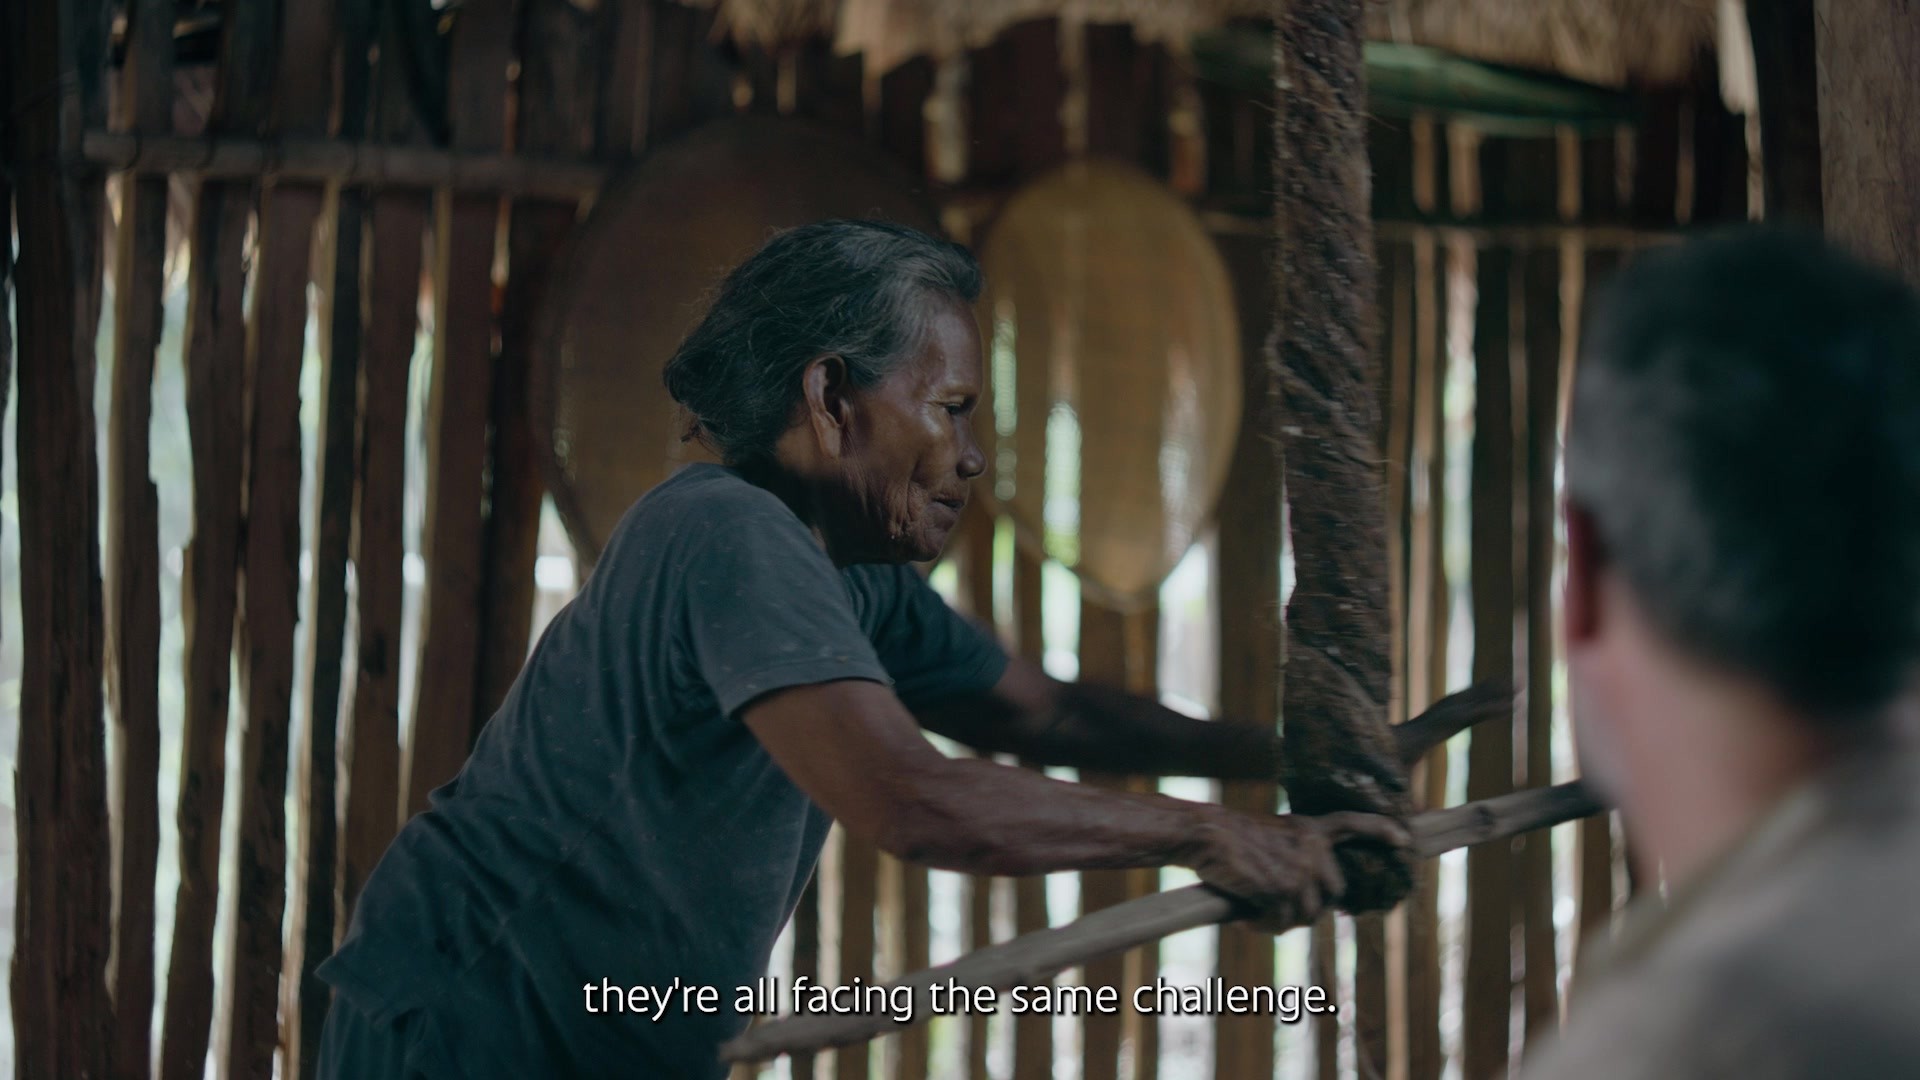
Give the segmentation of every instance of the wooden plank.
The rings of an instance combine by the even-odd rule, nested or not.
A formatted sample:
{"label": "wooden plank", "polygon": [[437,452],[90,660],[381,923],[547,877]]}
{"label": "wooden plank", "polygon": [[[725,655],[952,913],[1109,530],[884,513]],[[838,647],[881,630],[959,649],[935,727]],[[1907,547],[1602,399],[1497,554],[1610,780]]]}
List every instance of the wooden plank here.
{"label": "wooden plank", "polygon": [[880,146],[915,177],[926,175],[930,170],[925,109],[934,89],[936,67],[933,59],[922,56],[910,60],[882,76],[880,82],[877,135]]}
{"label": "wooden plank", "polygon": [[[900,963],[903,972],[923,970],[930,964],[931,930],[929,920],[929,879],[925,867],[901,862],[898,866],[899,890]],[[895,1080],[924,1080],[929,1074],[931,1051],[929,1028],[922,1024],[901,1033]]]}
{"label": "wooden plank", "polygon": [[[803,976],[818,983],[820,976],[821,925],[820,882],[817,871],[803,891],[792,916],[793,942],[792,976],[796,981]],[[808,1051],[793,1054],[791,1061],[791,1076],[799,1080],[812,1080],[814,1073],[815,1053]]]}
{"label": "wooden plank", "polygon": [[[21,575],[21,668],[14,804],[19,843],[11,994],[18,1076],[106,1076],[110,1062],[113,1020],[107,982],[112,938],[112,843],[107,814],[108,783],[102,700],[104,638],[94,394],[104,191],[100,180],[42,166],[18,171],[13,202],[19,247],[16,302],[18,342],[17,481],[20,566],[34,571]],[[107,30],[105,5],[44,1],[6,6],[3,26],[11,89],[7,96],[12,155],[26,161],[50,160],[77,148],[80,127],[104,124]]]}
{"label": "wooden plank", "polygon": [[1089,152],[1131,162],[1157,176],[1167,177],[1171,170],[1168,116],[1169,59],[1164,45],[1137,43],[1130,23],[1097,23],[1084,26],[1085,69],[1088,87],[1086,104]]}
{"label": "wooden plank", "polygon": [[[535,327],[546,284],[555,274],[561,248],[575,224],[579,207],[571,201],[529,200],[516,201],[509,210],[508,273],[500,315],[500,355],[495,363],[490,410],[492,438],[489,447],[487,513],[482,554],[481,623],[472,730],[477,733],[503,702],[528,655],[544,485],[541,450],[530,405],[538,378]],[[584,157],[592,148],[596,89],[590,81],[593,17],[565,0],[529,0],[525,7],[516,127],[517,149],[557,157]]]}
{"label": "wooden plank", "polygon": [[970,123],[968,158],[971,181],[977,184],[1019,182],[1066,158],[1065,137],[1058,104],[1065,98],[1065,76],[1060,64],[1059,25],[1053,18],[1024,21],[1005,30],[991,43],[968,54],[972,77],[969,83]]}
{"label": "wooden plank", "polygon": [[[197,202],[190,248],[186,348],[188,421],[193,450],[194,535],[188,550],[182,605],[188,644],[178,820],[181,866],[164,1009],[160,1072],[165,1080],[199,1080],[204,1071],[212,1020],[212,935],[218,892],[228,716],[240,560],[247,334],[243,316],[247,269],[242,250],[256,196],[255,185],[245,180],[202,183]],[[256,137],[267,117],[275,52],[274,13],[268,5],[241,5],[224,14],[220,65],[210,130]]]}
{"label": "wooden plank", "polygon": [[[1600,814],[1581,820],[1577,835],[1577,923],[1579,927],[1579,942],[1575,955],[1576,977],[1588,959],[1595,955],[1590,951],[1610,937],[1612,914],[1616,906],[1615,879],[1617,857],[1612,814]],[[1620,263],[1620,254],[1610,251],[1587,251],[1583,268],[1583,290],[1586,297],[1594,295],[1597,288],[1603,286]],[[1578,1006],[1570,1002],[1569,1011]]]}
{"label": "wooden plank", "polygon": [[1686,93],[1679,89],[1662,89],[1644,94],[1643,121],[1634,135],[1631,190],[1631,215],[1633,220],[1645,224],[1665,224],[1678,220],[1680,162],[1683,142],[1682,113]]}
{"label": "wooden plank", "polygon": [[646,132],[649,145],[662,145],[706,121],[732,112],[732,74],[730,67],[719,53],[714,32],[714,11],[709,8],[696,8],[668,0],[652,0],[652,57],[647,94],[648,118]]}
{"label": "wooden plank", "polygon": [[398,723],[402,626],[407,388],[415,338],[428,200],[424,192],[383,191],[373,197],[367,226],[371,253],[366,290],[369,314],[361,384],[362,424],[353,551],[358,586],[355,678],[348,743],[341,756],[348,775],[335,941],[344,930],[363,884],[396,831],[401,810]]}
{"label": "wooden plank", "polygon": [[[1446,567],[1442,554],[1446,513],[1446,278],[1444,256],[1430,233],[1413,241],[1413,444],[1409,461],[1409,535],[1407,549],[1407,711],[1417,711],[1446,693],[1446,635],[1450,613]],[[1407,1079],[1437,1080],[1448,1061],[1440,1033],[1440,869],[1428,862],[1413,873],[1413,895],[1407,899]],[[1424,810],[1445,806],[1449,753],[1444,746],[1431,752],[1415,773],[1415,798]]]}
{"label": "wooden plank", "polygon": [[[852,985],[856,979],[868,984],[874,981],[877,938],[875,929],[881,856],[877,847],[870,842],[859,840],[841,830],[840,899],[839,985]],[[865,1044],[838,1049],[834,1056],[834,1077],[838,1080],[866,1080],[870,1075],[871,1052]]]}
{"label": "wooden plank", "polygon": [[1920,89],[1912,74],[1920,64],[1920,16],[1912,0],[1869,0],[1847,3],[1815,0],[1823,199],[1828,234],[1863,254],[1901,271],[1909,280],[1920,284],[1920,132],[1913,121],[1920,113]]}
{"label": "wooden plank", "polygon": [[[484,529],[485,470],[492,375],[495,237],[501,209],[498,197],[441,192],[436,201],[434,272],[436,308],[432,375],[425,429],[427,497],[421,544],[426,573],[412,735],[408,748],[405,806],[409,815],[425,810],[430,792],[452,778],[464,763],[473,737],[479,659]],[[453,35],[449,99],[455,147],[468,150],[496,150],[504,138],[506,73],[513,47],[513,0],[484,0],[464,6]]]}
{"label": "wooden plank", "polygon": [[[1012,578],[1017,649],[1027,658],[1039,663],[1044,654],[1040,560],[1025,549],[1016,547]],[[1054,1074],[1052,1017],[1030,1012],[1014,1017],[1014,1080],[1045,1080]],[[1045,875],[1030,875],[1015,880],[1015,933],[1023,935],[1048,929],[1050,921]]]}
{"label": "wooden plank", "polygon": [[1339,1080],[1341,1073],[1339,1058],[1341,1035],[1340,1024],[1335,1010],[1350,1007],[1341,1005],[1342,994],[1336,956],[1335,915],[1328,913],[1313,924],[1310,934],[1307,984],[1323,988],[1330,1010],[1312,1018],[1314,1074],[1317,1080]]}
{"label": "wooden plank", "polygon": [[[357,584],[355,680],[340,768],[346,773],[335,940],[343,936],[364,881],[393,837],[404,814],[398,730],[404,579],[404,514],[409,381],[418,325],[424,237],[430,205],[428,192],[387,187],[371,195],[365,238],[364,304],[366,312],[360,394],[362,411],[352,548]],[[407,144],[419,138],[403,67],[386,63],[377,67],[372,121],[376,138]],[[379,27],[382,54],[395,56],[394,21],[386,17]]]}
{"label": "wooden plank", "polygon": [[[868,108],[865,100],[866,80],[862,56],[858,54],[839,54],[827,37],[815,37],[800,45],[791,60],[793,89],[793,114],[823,127],[856,137],[864,137],[868,128]],[[931,67],[926,58],[919,58],[927,74],[926,88],[931,90]],[[911,163],[914,175],[922,171],[915,163]]]}
{"label": "wooden plank", "polygon": [[[1514,423],[1512,389],[1512,253],[1492,247],[1477,253],[1478,304],[1475,328],[1475,431],[1472,449],[1471,581],[1474,619],[1474,680],[1511,679],[1513,673],[1514,563]],[[1508,846],[1486,845],[1469,853],[1466,975],[1463,1002],[1463,1068],[1465,1075],[1488,1076],[1507,1067],[1511,989],[1512,855]],[[1512,724],[1489,723],[1472,732],[1469,754],[1468,799],[1496,797],[1513,789],[1514,737]],[[1488,158],[1488,168],[1498,168],[1498,158]]]}
{"label": "wooden plank", "polygon": [[599,84],[594,145],[598,157],[609,161],[634,156],[646,145],[650,115],[650,82],[655,0],[613,0],[600,8],[604,19],[599,31],[607,42]]}
{"label": "wooden plank", "polygon": [[[1412,249],[1404,245],[1384,244],[1378,247],[1381,379],[1377,392],[1387,421],[1381,426],[1379,444],[1386,466],[1387,545],[1392,636],[1389,654],[1393,666],[1388,717],[1396,725],[1407,720],[1406,581],[1409,518],[1407,468],[1412,436]],[[1356,957],[1354,982],[1356,1063],[1361,1076],[1383,1078],[1405,1069],[1405,936],[1400,927],[1390,927],[1386,916],[1366,915],[1355,920]]]}
{"label": "wooden plank", "polygon": [[[1281,496],[1278,463],[1257,420],[1274,384],[1262,347],[1272,320],[1274,293],[1266,241],[1256,236],[1220,237],[1220,249],[1233,283],[1241,331],[1244,414],[1223,490],[1233,493],[1217,509],[1218,609],[1218,693],[1223,720],[1274,728],[1279,720],[1281,642],[1278,609],[1280,596]],[[1214,1018],[1215,1076],[1223,1080],[1273,1075],[1275,1019],[1265,1015],[1224,1013]],[[1219,928],[1216,971],[1227,985],[1272,985],[1276,979],[1274,947],[1271,935],[1229,923]],[[1272,813],[1278,806],[1278,783],[1222,783],[1220,801],[1228,807],[1255,813]]]}
{"label": "wooden plank", "polygon": [[[243,603],[237,638],[244,716],[241,735],[241,780],[234,916],[231,925],[220,1063],[223,1076],[273,1078],[279,1038],[279,994],[284,956],[283,927],[286,902],[286,792],[300,586],[302,447],[300,387],[305,354],[313,235],[325,194],[318,184],[282,181],[264,191],[259,212],[248,364],[248,435]],[[331,64],[277,63],[273,120],[280,131],[306,135],[324,133],[331,101]],[[276,56],[327,55],[332,43],[333,4],[315,0],[287,8],[277,30]]]}
{"label": "wooden plank", "polygon": [[[113,874],[114,934],[110,972],[115,1024],[112,1049],[116,1076],[139,1080],[150,1075],[155,978],[155,884],[158,858],[159,692],[160,615],[157,492],[151,477],[149,448],[155,355],[162,335],[168,182],[164,176],[123,180],[116,263],[114,360],[107,466],[107,654],[114,754],[109,822],[114,831]],[[144,0],[129,6],[127,59],[121,76],[123,95],[131,110],[128,128],[139,133],[169,133],[173,124],[173,5],[162,0]]]}
{"label": "wooden plank", "polygon": [[[1127,683],[1125,616],[1083,597],[1081,604],[1079,642],[1079,681],[1118,687]],[[1082,1018],[1083,1080],[1117,1080],[1125,1024],[1122,1014],[1091,1013]],[[1127,871],[1085,871],[1080,874],[1080,916],[1125,902],[1129,897]],[[1127,955],[1116,954],[1088,962],[1082,977],[1086,986],[1119,988],[1122,1000],[1128,1000]],[[1080,771],[1080,782],[1117,791],[1128,789],[1125,776]],[[1093,477],[1083,474],[1083,498],[1085,485]]]}
{"label": "wooden plank", "polygon": [[[963,610],[972,617],[990,625],[994,618],[994,566],[995,518],[985,501],[977,501],[962,523],[957,546],[959,557],[959,596]],[[977,875],[966,878],[966,920],[965,941],[968,952],[993,944],[992,915],[993,877]],[[965,1077],[969,1080],[987,1080],[991,1016],[982,1010],[967,1017]],[[991,413],[985,402],[975,415]],[[806,1076],[796,1069],[796,1076]]]}
{"label": "wooden plank", "polygon": [[1770,3],[1745,4],[1753,50],[1760,116],[1763,198],[1765,219],[1818,228],[1823,220],[1817,51],[1813,0],[1774,0]]}
{"label": "wooden plank", "polygon": [[[316,462],[308,633],[307,735],[295,766],[297,837],[281,1004],[285,1080],[314,1076],[331,989],[314,974],[333,949],[339,843],[338,760],[347,600],[345,577],[352,539],[362,331],[361,276],[367,193],[361,188],[335,187],[323,216],[319,269],[320,445]],[[365,135],[371,89],[369,55],[373,14],[370,0],[336,0],[335,49],[339,60],[338,134],[355,138]]]}
{"label": "wooden plank", "polygon": [[[1551,587],[1556,549],[1554,472],[1558,449],[1559,379],[1562,350],[1560,317],[1562,252],[1541,249],[1521,255],[1522,317],[1524,321],[1524,401],[1515,403],[1525,423],[1524,485],[1521,502],[1524,523],[1526,640],[1525,779],[1528,787],[1544,787],[1553,783],[1553,675],[1555,608]],[[1523,837],[1518,865],[1525,962],[1525,1022],[1528,1041],[1557,1030],[1559,1021],[1558,962],[1553,914],[1554,897],[1552,832],[1544,831]]]}

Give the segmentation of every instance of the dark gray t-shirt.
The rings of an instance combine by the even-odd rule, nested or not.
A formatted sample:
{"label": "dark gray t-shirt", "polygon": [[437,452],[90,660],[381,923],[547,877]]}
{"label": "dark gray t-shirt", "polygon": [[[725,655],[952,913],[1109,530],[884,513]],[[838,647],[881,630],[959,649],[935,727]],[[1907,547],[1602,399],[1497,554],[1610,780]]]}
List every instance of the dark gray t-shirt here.
{"label": "dark gray t-shirt", "polygon": [[[734,989],[763,975],[776,937],[812,873],[830,820],[788,778],[737,717],[742,706],[775,689],[853,677],[890,683],[909,708],[992,687],[1008,662],[991,637],[952,611],[908,565],[834,566],[788,506],[725,468],[693,464],[650,492],[624,517],[585,588],[550,624],[499,712],[484,729],[465,768],[403,829],[369,878],[343,945],[319,975],[376,1019],[422,1008],[444,1035],[464,1076],[720,1076],[715,1047],[748,1023],[734,1008]],[[720,989],[718,1016],[672,1008],[658,1021],[624,1012],[589,1014],[584,986],[668,986],[675,980]]]}

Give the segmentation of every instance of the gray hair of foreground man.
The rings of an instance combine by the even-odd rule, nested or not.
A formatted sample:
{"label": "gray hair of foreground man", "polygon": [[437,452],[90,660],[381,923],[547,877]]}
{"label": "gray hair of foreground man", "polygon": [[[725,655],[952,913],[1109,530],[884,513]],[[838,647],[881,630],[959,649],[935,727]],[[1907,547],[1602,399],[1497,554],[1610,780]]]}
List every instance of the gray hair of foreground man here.
{"label": "gray hair of foreground man", "polygon": [[1757,680],[1822,723],[1850,726],[1878,713],[1913,682],[1920,651],[1920,298],[1899,279],[1833,250],[1815,237],[1748,228],[1638,256],[1594,304],[1573,391],[1566,462],[1568,502],[1590,517],[1601,548],[1663,634],[1704,660]]}
{"label": "gray hair of foreground man", "polygon": [[817,356],[839,355],[857,387],[871,386],[920,346],[928,318],[936,303],[972,304],[982,289],[981,271],[973,256],[962,247],[898,224],[838,219],[785,230],[727,276],[704,318],[666,365],[665,380],[669,393],[693,415],[692,436],[698,435],[733,465],[766,457],[790,423],[801,396],[801,371]]}

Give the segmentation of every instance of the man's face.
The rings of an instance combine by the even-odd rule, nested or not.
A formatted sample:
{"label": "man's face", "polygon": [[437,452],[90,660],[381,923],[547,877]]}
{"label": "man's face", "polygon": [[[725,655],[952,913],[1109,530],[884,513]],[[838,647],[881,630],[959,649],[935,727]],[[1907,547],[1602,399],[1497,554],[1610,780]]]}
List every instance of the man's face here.
{"label": "man's face", "polygon": [[971,313],[956,303],[941,300],[930,321],[920,350],[902,361],[886,378],[858,395],[843,472],[853,527],[842,532],[859,561],[927,561],[939,556],[967,501],[971,481],[985,471],[985,458],[973,436],[971,416],[982,391],[981,341]]}

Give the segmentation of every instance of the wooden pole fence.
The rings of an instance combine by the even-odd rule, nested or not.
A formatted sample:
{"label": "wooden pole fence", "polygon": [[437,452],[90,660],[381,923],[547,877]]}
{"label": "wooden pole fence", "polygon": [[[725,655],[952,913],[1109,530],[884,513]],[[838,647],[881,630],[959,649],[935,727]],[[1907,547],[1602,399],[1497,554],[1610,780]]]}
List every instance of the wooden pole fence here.
{"label": "wooden pole fence", "polygon": [[[1186,930],[1236,920],[1246,914],[1237,902],[1203,884],[1160,893],[1107,908],[1065,926],[1030,934],[974,952],[951,963],[920,971],[886,985],[912,987],[911,1019],[901,1024],[888,1012],[804,1015],[758,1026],[721,1047],[722,1060],[731,1063],[759,1061],[790,1053],[858,1043],[929,1018],[929,988],[950,981],[967,988],[990,987],[1000,990],[1046,980],[1063,971]],[[1429,859],[1459,848],[1502,839],[1600,813],[1605,805],[1578,781],[1547,788],[1527,789],[1487,801],[1423,813],[1410,821],[1416,858]]]}

